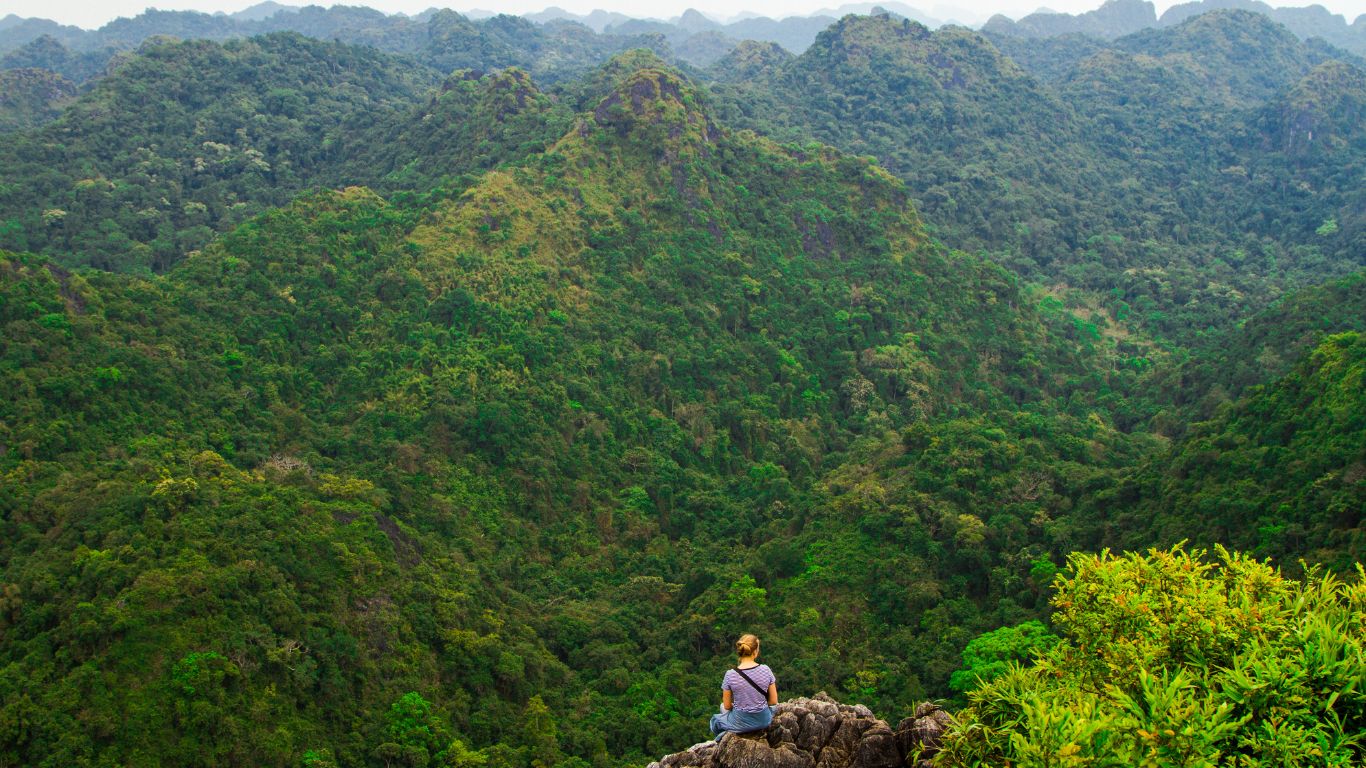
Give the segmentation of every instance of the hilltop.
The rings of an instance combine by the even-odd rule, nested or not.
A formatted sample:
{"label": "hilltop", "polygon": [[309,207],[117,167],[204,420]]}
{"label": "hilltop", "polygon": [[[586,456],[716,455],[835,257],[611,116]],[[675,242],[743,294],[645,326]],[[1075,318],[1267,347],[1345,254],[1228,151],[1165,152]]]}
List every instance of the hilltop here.
{"label": "hilltop", "polygon": [[1307,7],[1274,7],[1259,0],[1200,0],[1171,5],[1158,17],[1154,4],[1145,0],[1106,0],[1098,9],[1078,14],[1037,12],[1014,21],[1004,16],[995,16],[982,27],[982,32],[993,37],[1010,37],[1036,40],[1073,35],[1112,40],[1146,30],[1173,27],[1213,11],[1239,11],[1258,15],[1279,26],[1283,26],[1301,40],[1320,39],[1358,55],[1366,55],[1366,25],[1332,13],[1317,4]]}
{"label": "hilltop", "polygon": [[[1244,317],[1293,288],[1349,274],[1361,267],[1351,244],[1361,235],[1355,191],[1342,176],[1356,167],[1352,149],[1320,164],[1269,153],[1257,134],[1275,130],[1262,118],[1319,66],[1351,94],[1354,74],[1364,71],[1348,59],[1332,58],[1257,13],[1220,10],[1176,25],[1081,47],[1071,37],[1035,53],[1042,58],[1067,51],[1066,61],[1032,61],[1054,74],[1044,83],[1002,53],[988,39],[960,28],[931,29],[889,16],[848,17],[826,31],[808,51],[791,60],[771,57],[745,70],[741,59],[728,59],[715,70],[717,101],[726,120],[793,141],[813,136],[850,151],[871,154],[902,178],[939,239],[955,247],[985,251],[1026,278],[1054,287],[1071,302],[1155,340],[1187,346],[1225,317]],[[1335,111],[1346,119],[1355,103],[1349,95]],[[728,79],[724,72],[746,70],[749,77]],[[1267,200],[1295,201],[1281,208]]]}
{"label": "hilltop", "polygon": [[164,269],[220,232],[273,205],[279,205],[327,176],[324,171],[364,128],[411,109],[437,79],[433,72],[409,67],[373,51],[284,34],[223,44],[201,41],[151,44],[73,102],[56,121],[35,132],[13,137],[0,148],[0,164],[9,176],[27,181],[0,190],[0,217],[7,221],[0,246],[51,254],[69,264],[92,264],[109,270]]}
{"label": "hilltop", "polygon": [[[940,764],[1171,760],[1216,754],[1251,762],[1359,763],[1363,470],[1363,270],[1366,71],[1356,56],[1240,9],[1110,37],[1013,38],[878,13],[832,18],[803,52],[729,36],[733,27],[692,12],[652,27],[609,16],[543,18],[267,6],[229,17],[153,12],[94,33],[55,29],[5,54],[0,119],[0,435],[0,764],[483,768],[616,768],[644,763],[699,739],[736,635],[759,633],[784,693],[831,692],[788,704],[769,733],[671,755],[669,768],[892,768],[920,758],[913,739],[935,731]],[[241,38],[241,29],[305,24],[326,42],[288,30]],[[215,39],[136,38],[153,27]],[[894,727],[871,713],[921,716]],[[7,17],[0,36],[33,26]]]}
{"label": "hilltop", "polygon": [[[691,9],[671,19],[648,19],[599,10],[580,15],[555,7],[520,17],[472,10],[468,16],[432,8],[416,15],[388,14],[361,6],[302,7],[265,2],[232,14],[148,9],[134,18],[120,18],[92,31],[43,19],[6,16],[0,26],[0,56],[37,44],[62,48],[62,57],[85,60],[78,77],[73,69],[61,73],[79,82],[96,73],[111,56],[160,36],[221,41],[287,31],[320,39],[375,47],[387,52],[413,55],[441,69],[438,59],[460,51],[499,52],[505,64],[515,64],[546,80],[579,74],[615,54],[635,46],[648,46],[690,65],[706,67],[746,40],[773,43],[796,55],[805,51],[821,32],[843,16],[887,13],[933,28],[962,25],[964,19],[943,21],[934,16],[959,15],[951,8],[936,8],[933,15],[897,2],[846,4],[807,15],[775,18],[743,13],[723,24]],[[1144,30],[1175,26],[1212,10],[1239,10],[1257,14],[1289,29],[1301,40],[1321,40],[1343,50],[1366,56],[1366,23],[1331,14],[1319,6],[1274,8],[1258,0],[1203,0],[1175,5],[1158,18],[1153,4],[1144,0],[1106,0],[1095,10],[1074,15],[1041,11],[1014,21],[997,14],[980,27],[982,33],[1005,47],[1022,40],[1036,41],[1016,49],[1023,53],[1061,37],[1103,42]],[[451,25],[462,27],[457,36],[466,46],[449,47]]]}
{"label": "hilltop", "polygon": [[[1343,277],[1361,267],[1353,245],[1366,233],[1353,176],[1359,164],[1351,137],[1355,84],[1363,71],[1359,58],[1296,36],[1261,13],[1222,9],[1108,41],[1070,36],[1014,47],[959,27],[930,28],[889,14],[846,17],[833,24],[799,57],[771,43],[706,48],[711,67],[696,73],[722,120],[787,142],[818,140],[852,153],[869,154],[904,180],[935,237],[954,249],[981,252],[1138,338],[1128,357],[1143,357],[1146,342],[1188,347],[1228,320],[1238,320],[1297,287]],[[5,225],[0,245],[58,255],[65,264],[160,270],[248,215],[311,186],[366,185],[390,192],[458,192],[477,173],[545,146],[564,129],[570,112],[588,107],[574,77],[637,38],[606,36],[566,22],[544,26],[507,16],[474,21],[450,12],[403,19],[424,29],[422,39],[391,57],[338,45],[314,58],[378,57],[391,75],[417,61],[391,104],[371,103],[354,122],[338,125],[326,99],[307,98],[284,116],[259,91],[250,97],[264,114],[312,123],[308,142],[330,148],[304,162],[275,154],[289,145],[253,147],[271,167],[291,165],[269,189],[249,178],[225,183],[191,176],[149,198],[90,206],[86,185],[124,173],[90,147],[130,145],[132,137],[153,140],[159,157],[184,169],[203,153],[163,133],[172,127],[134,104],[125,136],[87,137],[77,128],[71,153],[51,158],[54,130],[16,138],[1,167],[44,170],[33,189],[10,191],[0,203]],[[514,68],[529,74],[539,94],[514,128],[483,115],[490,102],[452,104],[438,116],[418,106],[446,70],[484,74],[488,68]],[[157,43],[144,54],[123,54],[107,85],[100,81],[76,103],[106,102],[110,87],[162,87],[156,70],[195,49],[188,44]],[[12,54],[15,63],[53,67],[76,76],[89,62],[47,42]],[[1307,154],[1285,134],[1290,120],[1340,127]],[[57,113],[34,106],[13,120],[38,123]],[[240,124],[242,115],[210,115],[207,107],[183,115]],[[690,17],[695,35],[719,34],[712,21]],[[665,63],[672,61],[667,41],[646,40]],[[191,84],[246,93],[243,82]],[[1322,96],[1337,87],[1349,95],[1332,108]]]}
{"label": "hilltop", "polygon": [[[42,257],[8,254],[3,261],[4,357],[16,397],[2,406],[6,583],[13,586],[0,653],[16,677],[50,680],[27,695],[45,715],[7,749],[54,765],[80,753],[169,755],[190,742],[263,765],[292,763],[307,748],[352,764],[414,741],[404,718],[432,718],[423,754],[449,753],[451,734],[508,764],[639,754],[676,740],[707,684],[691,670],[722,637],[759,621],[812,628],[773,647],[794,659],[793,685],[838,685],[849,673],[817,638],[844,633],[892,693],[924,691],[950,672],[958,640],[919,618],[931,606],[884,593],[868,614],[812,611],[812,594],[856,596],[863,588],[820,562],[876,530],[848,522],[848,502],[827,505],[823,477],[847,463],[853,446],[931,418],[954,417],[956,439],[978,441],[1007,410],[1024,408],[1060,435],[1082,430],[1101,361],[1076,338],[1070,321],[1037,311],[1008,272],[931,243],[900,182],[871,162],[819,146],[791,147],[723,126],[694,84],[645,53],[603,71],[601,96],[551,144],[485,174],[457,195],[416,206],[359,188],[312,194],[248,220],[156,277],[68,271]],[[948,580],[981,564],[981,521],[932,507],[908,514],[897,537],[962,554],[936,561]],[[637,684],[682,696],[630,730],[607,725],[586,713],[635,711]],[[870,642],[889,621],[944,660],[924,672],[904,666],[893,647]],[[613,651],[627,630],[656,651],[657,667],[625,685]],[[510,106],[538,98],[511,72],[486,84],[459,79],[449,85]],[[126,711],[135,730],[69,727]],[[76,695],[91,668],[112,682],[101,697]],[[1107,464],[1133,449],[1112,433],[1113,450],[1084,460]],[[721,563],[720,550],[745,559],[743,576]],[[983,590],[970,611],[989,611],[997,598]],[[259,739],[268,722],[290,738]],[[806,564],[802,549],[829,554]]]}

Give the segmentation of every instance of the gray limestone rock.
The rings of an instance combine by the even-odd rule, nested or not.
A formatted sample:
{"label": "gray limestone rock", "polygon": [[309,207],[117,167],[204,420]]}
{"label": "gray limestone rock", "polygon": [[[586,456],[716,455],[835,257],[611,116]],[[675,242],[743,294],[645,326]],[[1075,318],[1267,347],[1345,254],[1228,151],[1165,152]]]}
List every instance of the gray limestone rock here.
{"label": "gray limestone rock", "polygon": [[895,736],[899,749],[904,755],[923,758],[930,757],[937,753],[941,743],[943,734],[947,729],[951,721],[949,713],[933,703],[925,702],[916,706],[913,716],[900,721],[896,729]]}
{"label": "gray limestone rock", "polygon": [[907,768],[908,761],[921,768],[937,752],[944,732],[950,723],[950,715],[936,705],[927,702],[917,706],[912,716],[903,720],[893,729],[863,705],[843,705],[822,692],[810,698],[797,698],[775,705],[772,724],[763,731],[746,734],[731,734],[720,742],[704,742],[650,764],[647,768]]}
{"label": "gray limestone rock", "polygon": [[809,753],[799,749],[791,743],[782,743],[776,748],[770,746],[764,732],[729,736],[724,739],[716,752],[715,765],[719,768],[813,768],[815,762]]}
{"label": "gray limestone rock", "polygon": [[853,768],[896,768],[902,764],[905,754],[898,749],[898,744],[893,732],[886,722],[876,720],[862,735],[854,749],[852,764]]}

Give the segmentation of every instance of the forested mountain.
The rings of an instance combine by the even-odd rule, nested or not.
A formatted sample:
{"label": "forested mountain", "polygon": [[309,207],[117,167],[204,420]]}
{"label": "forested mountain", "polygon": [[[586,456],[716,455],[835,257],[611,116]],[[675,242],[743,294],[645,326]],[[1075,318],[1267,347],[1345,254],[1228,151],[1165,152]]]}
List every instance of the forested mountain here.
{"label": "forested mountain", "polygon": [[1200,0],[1171,5],[1158,17],[1154,4],[1145,0],[1106,0],[1097,10],[1076,14],[1040,11],[1014,21],[1002,15],[993,16],[981,29],[990,36],[1041,39],[1078,35],[1105,40],[1111,40],[1148,29],[1176,26],[1196,17],[1218,10],[1235,10],[1256,13],[1285,28],[1302,40],[1317,38],[1359,55],[1366,55],[1366,25],[1359,16],[1355,23],[1318,5],[1303,7],[1273,7],[1259,0]]}
{"label": "forested mountain", "polygon": [[[620,768],[673,752],[701,738],[730,643],[741,630],[760,633],[785,697],[822,690],[894,717],[931,697],[966,706],[939,764],[1235,753],[1250,764],[1341,764],[1365,759],[1359,673],[1360,584],[1366,506],[1366,76],[1357,58],[1240,9],[1110,38],[1071,35],[1016,48],[963,27],[930,28],[886,13],[840,18],[798,56],[772,42],[740,41],[696,13],[630,38],[563,19],[473,18],[442,9],[407,18],[341,6],[217,16],[152,13],[102,29],[98,49],[43,37],[7,54],[0,111],[0,455],[0,766],[437,766],[467,768]],[[1164,700],[1196,712],[1180,736],[1148,730]],[[1178,541],[1272,557],[1301,583],[1237,555],[1187,553]],[[285,24],[305,19],[328,43],[288,31],[240,38],[243,25]],[[214,39],[131,41],[151,22]],[[1142,636],[1134,645],[1103,628],[1116,616]],[[1092,555],[1106,548],[1159,549],[1143,556]],[[1076,724],[1110,722],[1111,742]],[[820,768],[866,768],[849,754]],[[1115,599],[1080,607],[1085,589]],[[1243,631],[1264,618],[1278,634]]]}
{"label": "forested mountain", "polygon": [[1146,0],[1106,0],[1098,9],[1075,15],[1046,11],[1036,12],[1014,21],[1002,15],[993,16],[982,28],[983,33],[1031,38],[1044,38],[1076,34],[1105,39],[1114,39],[1157,25],[1157,17],[1154,4]]}
{"label": "forested mountain", "polygon": [[[135,17],[117,19],[94,31],[45,20],[10,15],[0,20],[0,55],[45,37],[82,54],[130,49],[155,36],[220,40],[286,31],[323,39],[375,46],[390,52],[416,53],[436,34],[427,27],[439,11],[435,7],[416,15],[386,14],[369,8],[350,6],[291,6],[265,2],[234,14],[147,10]],[[581,28],[568,38],[633,38],[638,46],[642,36],[665,39],[686,62],[705,67],[712,58],[689,56],[688,51],[715,50],[722,54],[741,40],[773,42],[798,55],[841,15],[888,13],[935,28],[944,23],[909,6],[894,2],[850,4],[805,16],[774,18],[754,15],[721,24],[690,8],[673,19],[643,19],[601,10],[581,15],[554,7],[522,17],[528,23],[516,33],[523,38],[519,47],[533,51],[543,37],[557,38],[561,49],[572,44],[562,33],[565,28]],[[1263,15],[1305,40],[1318,39],[1358,55],[1366,55],[1366,23],[1331,14],[1320,6],[1275,8],[1257,0],[1205,0],[1174,5],[1158,18],[1154,5],[1146,0],[1107,0],[1096,10],[1074,15],[1043,10],[1014,21],[998,14],[981,27],[983,33],[995,40],[1048,40],[1062,36],[1075,36],[1095,40],[1111,40],[1146,29],[1174,26],[1213,10],[1240,10]],[[486,12],[470,12],[464,21],[479,26],[489,22],[505,25],[509,18]]]}
{"label": "forested mountain", "polygon": [[[838,567],[848,525],[873,535],[872,518],[854,519],[842,480],[824,491],[815,484],[864,435],[876,442],[905,425],[951,415],[944,438],[1010,452],[992,414],[1027,409],[1032,428],[1088,436],[1082,465],[1115,466],[1131,441],[1086,419],[1102,360],[1066,319],[1038,311],[1002,269],[929,243],[900,183],[870,163],[822,148],[789,149],[718,126],[691,85],[657,65],[630,71],[548,151],[491,175],[426,217],[360,189],[317,195],[248,223],[160,278],[70,273],[32,257],[7,256],[5,358],[18,397],[6,405],[6,569],[11,598],[5,651],[11,683],[41,674],[50,682],[9,705],[48,713],[5,744],[22,762],[68,764],[78,753],[171,755],[180,743],[212,743],[217,759],[283,765],[307,747],[327,746],[349,764],[387,753],[386,710],[409,689],[441,703],[439,720],[512,766],[567,752],[593,761],[656,750],[684,736],[711,686],[684,665],[750,623],[811,624],[810,641],[834,633],[872,651],[855,671],[821,645],[778,640],[794,687],[880,684],[889,702],[922,692],[952,666],[953,641],[913,620],[892,584],[870,616],[816,610],[814,595],[857,597],[861,585]],[[967,500],[897,513],[907,541],[965,552],[941,563],[946,579],[988,555]],[[872,630],[890,621],[942,649],[944,668],[915,673]],[[657,668],[624,673],[619,655],[641,638]],[[560,745],[540,730],[538,689],[572,742]],[[74,730],[63,724],[117,710],[136,713],[128,723]],[[100,670],[104,694],[84,695],[80,669]],[[228,521],[242,533],[207,549],[204,537]],[[650,710],[630,709],[649,688],[673,693]],[[993,590],[981,583],[959,613],[981,611]],[[129,686],[147,669],[162,670],[160,684]],[[104,565],[65,557],[79,543]],[[278,723],[275,740],[255,738],[265,722]],[[56,603],[52,580],[71,584]],[[598,720],[610,711],[633,727]]]}
{"label": "forested mountain", "polygon": [[540,91],[526,72],[511,68],[487,74],[459,69],[448,78],[428,103],[363,131],[332,164],[326,178],[333,184],[360,182],[383,190],[455,193],[474,182],[480,172],[545,149],[568,129],[574,113],[572,100],[554,97]]}
{"label": "forested mountain", "polygon": [[48,253],[68,264],[90,264],[106,269],[162,269],[208,242],[214,234],[329,178],[323,170],[347,153],[360,130],[412,110],[437,79],[435,73],[369,50],[282,34],[223,44],[201,41],[147,45],[52,123],[35,132],[11,135],[0,148],[5,184],[0,189],[0,246]]}
{"label": "forested mountain", "polygon": [[[829,17],[751,18],[725,25],[712,22],[693,10],[673,22],[618,18],[607,24],[591,24],[591,18],[549,12],[522,17],[498,15],[475,19],[449,10],[432,10],[418,16],[388,15],[372,9],[337,5],[330,7],[279,8],[276,12],[227,15],[150,9],[135,17],[117,19],[92,32],[40,20],[11,18],[11,24],[0,29],[0,54],[32,62],[38,56],[25,50],[40,44],[46,59],[82,59],[82,80],[92,75],[116,52],[134,49],[145,41],[161,36],[222,41],[278,32],[294,32],[314,38],[375,47],[386,52],[407,54],[446,71],[458,67],[487,68],[517,65],[550,80],[580,74],[614,54],[638,46],[649,46],[680,61],[704,67],[731,50],[742,38],[770,41],[799,52],[835,19]],[[63,73],[71,77],[76,68],[69,65]]]}
{"label": "forested mountain", "polygon": [[115,50],[105,49],[80,53],[73,52],[52,36],[45,34],[16,49],[11,50],[0,59],[0,70],[32,68],[43,69],[62,76],[78,84],[87,82],[105,74],[117,62]]}
{"label": "forested mountain", "polygon": [[1176,410],[1165,422],[1164,428],[1179,428],[1190,421],[1204,421],[1214,416],[1220,405],[1241,397],[1249,388],[1278,379],[1327,336],[1351,331],[1366,332],[1366,272],[1359,272],[1345,279],[1295,292],[1237,327],[1222,332],[1197,354],[1186,361],[1154,371],[1147,384],[1153,388],[1159,402]]}
{"label": "forested mountain", "polygon": [[1337,15],[1316,4],[1303,7],[1273,7],[1259,0],[1201,0],[1197,2],[1178,3],[1166,9],[1158,21],[1159,26],[1176,25],[1210,10],[1233,9],[1257,12],[1284,26],[1302,39],[1319,38],[1359,55],[1366,55],[1366,14],[1358,15],[1355,20]]}
{"label": "forested mountain", "polygon": [[0,69],[0,133],[37,127],[55,118],[66,104],[76,96],[76,88],[73,83],[60,75],[43,69],[32,68]]}
{"label": "forested mountain", "polygon": [[[1226,318],[1246,316],[1287,289],[1352,272],[1361,267],[1359,185],[1345,183],[1361,154],[1342,149],[1331,162],[1299,162],[1271,149],[1282,131],[1267,118],[1288,98],[1337,115],[1331,124],[1352,135],[1357,69],[1350,61],[1325,62],[1321,53],[1256,13],[1222,12],[1200,16],[1176,27],[1125,37],[1070,65],[1056,88],[1039,83],[976,34],[954,27],[936,31],[885,16],[849,17],[830,29],[801,57],[716,89],[728,118],[757,130],[796,139],[810,135],[855,152],[872,154],[905,179],[940,239],[958,247],[986,250],[1030,279],[1096,293],[1110,319],[1136,323],[1150,334],[1182,343]],[[1334,80],[1332,100],[1295,96],[1318,80]],[[716,74],[745,68],[739,52],[716,66]],[[1321,145],[1341,148],[1351,140],[1339,138]]]}
{"label": "forested mountain", "polygon": [[1106,500],[1113,512],[1104,516],[1137,547],[1148,541],[1187,538],[1204,545],[1218,543],[1286,562],[1299,555],[1345,572],[1366,558],[1366,535],[1361,514],[1366,507],[1366,335],[1351,332],[1327,337],[1283,377],[1256,389],[1219,413],[1211,421],[1195,424],[1179,445],[1155,460]]}
{"label": "forested mountain", "polygon": [[46,19],[22,18],[14,14],[9,14],[0,20],[0,52],[5,52],[44,36],[49,36],[60,42],[72,42],[85,36],[86,31],[74,26],[62,25]]}
{"label": "forested mountain", "polygon": [[556,22],[540,25],[519,17],[503,15],[474,20],[450,10],[435,10],[418,17],[390,15],[367,8],[337,5],[326,9],[316,6],[279,12],[262,19],[246,19],[188,11],[160,11],[151,9],[133,18],[120,18],[94,31],[79,30],[75,35],[27,20],[0,32],[0,54],[5,54],[4,66],[48,66],[80,81],[102,72],[111,57],[162,37],[222,41],[290,31],[316,39],[372,47],[382,51],[409,56],[445,72],[459,67],[484,69],[520,65],[548,81],[582,74],[616,53],[638,46],[654,47],[667,53],[667,43],[660,37],[617,34],[599,34],[579,24]]}

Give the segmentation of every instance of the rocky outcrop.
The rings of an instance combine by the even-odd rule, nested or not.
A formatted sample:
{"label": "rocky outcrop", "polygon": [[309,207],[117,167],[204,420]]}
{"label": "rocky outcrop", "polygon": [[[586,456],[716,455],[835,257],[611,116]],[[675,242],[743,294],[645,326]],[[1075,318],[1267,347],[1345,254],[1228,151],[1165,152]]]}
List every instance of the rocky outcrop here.
{"label": "rocky outcrop", "polygon": [[799,698],[776,705],[772,724],[766,730],[744,734],[729,734],[721,742],[707,741],[650,764],[648,768],[901,768],[908,766],[927,768],[949,723],[949,714],[934,704],[924,703],[917,706],[913,716],[903,719],[894,729],[864,706],[840,704],[822,692],[810,698]]}

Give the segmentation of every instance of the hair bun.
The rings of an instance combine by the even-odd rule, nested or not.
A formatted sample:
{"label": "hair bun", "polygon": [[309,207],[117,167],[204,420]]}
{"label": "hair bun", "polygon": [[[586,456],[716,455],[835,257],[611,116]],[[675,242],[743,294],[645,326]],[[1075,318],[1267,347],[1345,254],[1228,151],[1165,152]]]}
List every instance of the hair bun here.
{"label": "hair bun", "polygon": [[756,655],[759,645],[759,639],[754,634],[745,634],[740,637],[736,644],[736,652],[741,657],[752,657]]}

